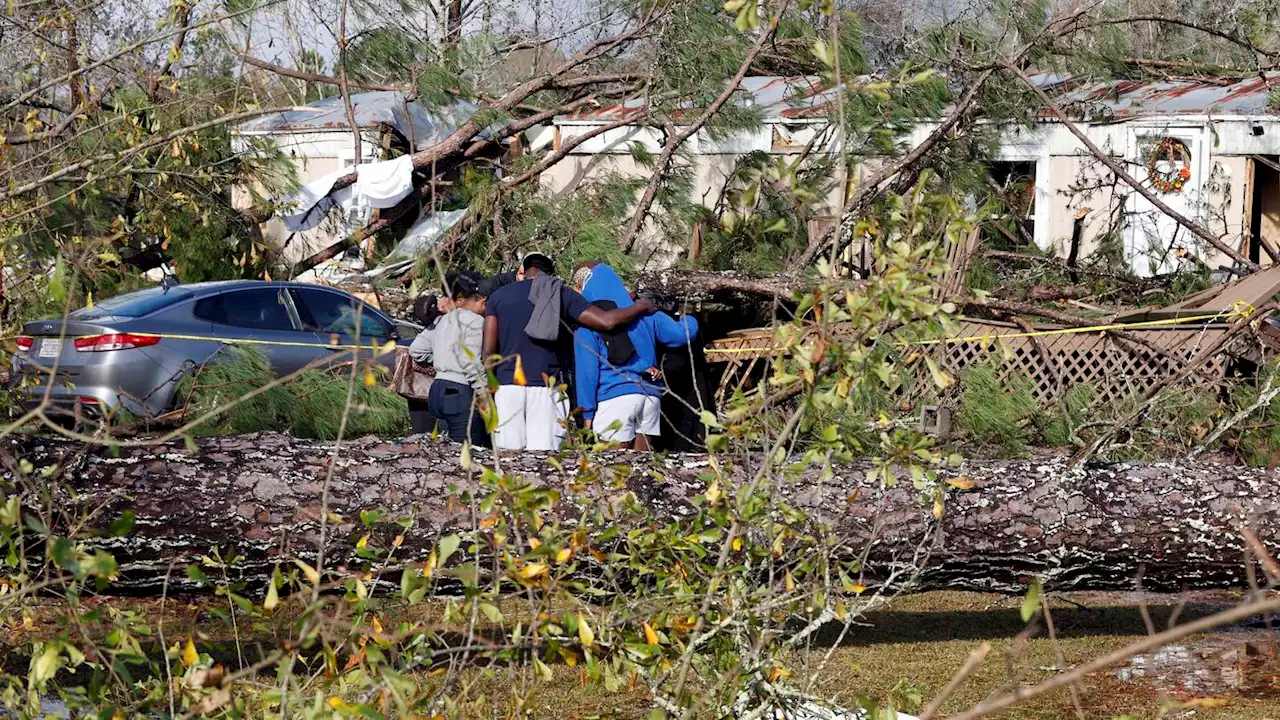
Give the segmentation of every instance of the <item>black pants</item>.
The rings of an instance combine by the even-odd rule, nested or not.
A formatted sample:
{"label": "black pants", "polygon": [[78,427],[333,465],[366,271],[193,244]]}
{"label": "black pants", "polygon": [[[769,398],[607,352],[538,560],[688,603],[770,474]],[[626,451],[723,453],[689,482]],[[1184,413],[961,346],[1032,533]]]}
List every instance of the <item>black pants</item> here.
{"label": "black pants", "polygon": [[408,403],[410,424],[413,433],[422,434],[431,432],[436,428],[438,420],[430,414],[427,401],[416,398],[405,397]]}
{"label": "black pants", "polygon": [[474,391],[470,386],[437,378],[432,383],[428,394],[427,413],[437,421],[440,432],[446,433],[452,441],[461,443],[469,440],[473,446],[488,447],[491,441],[485,430],[484,420],[473,407]]}

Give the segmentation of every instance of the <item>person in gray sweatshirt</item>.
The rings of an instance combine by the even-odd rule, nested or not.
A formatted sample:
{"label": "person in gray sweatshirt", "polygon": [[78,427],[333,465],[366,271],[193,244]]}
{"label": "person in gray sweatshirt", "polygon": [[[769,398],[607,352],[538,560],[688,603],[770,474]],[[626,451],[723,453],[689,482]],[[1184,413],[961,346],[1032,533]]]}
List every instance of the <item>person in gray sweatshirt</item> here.
{"label": "person in gray sweatshirt", "polygon": [[433,328],[418,335],[408,350],[416,361],[433,364],[437,373],[428,393],[427,412],[438,421],[437,428],[455,442],[469,442],[474,446],[487,447],[491,443],[483,419],[477,411],[478,402],[488,402],[485,396],[486,376],[481,352],[486,298],[480,289],[481,276],[468,271],[445,277],[453,307],[439,319]]}

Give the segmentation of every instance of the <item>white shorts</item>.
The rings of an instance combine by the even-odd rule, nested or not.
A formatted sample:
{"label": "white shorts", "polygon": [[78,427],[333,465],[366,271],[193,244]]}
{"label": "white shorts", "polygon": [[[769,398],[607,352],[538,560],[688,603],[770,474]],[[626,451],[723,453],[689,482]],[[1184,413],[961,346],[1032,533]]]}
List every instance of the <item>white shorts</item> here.
{"label": "white shorts", "polygon": [[501,385],[495,395],[495,405],[498,416],[498,423],[493,436],[495,449],[516,450],[554,451],[560,449],[566,430],[565,423],[569,413],[569,403],[562,390],[554,387]]}
{"label": "white shorts", "polygon": [[661,417],[659,397],[640,394],[629,394],[601,401],[598,406],[592,424],[592,428],[602,440],[613,442],[628,442],[635,439],[637,434],[655,437],[660,436],[660,421]]}

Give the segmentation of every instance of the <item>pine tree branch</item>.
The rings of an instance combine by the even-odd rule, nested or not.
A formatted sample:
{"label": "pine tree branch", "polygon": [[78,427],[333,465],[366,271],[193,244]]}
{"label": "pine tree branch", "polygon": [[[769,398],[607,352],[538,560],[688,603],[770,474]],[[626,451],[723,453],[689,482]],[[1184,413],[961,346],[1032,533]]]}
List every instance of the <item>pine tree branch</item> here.
{"label": "pine tree branch", "polygon": [[[293,69],[274,64],[244,53],[241,58],[246,64],[278,75],[313,83],[341,86],[342,80],[336,77]],[[348,80],[348,86],[364,90],[412,92],[413,88],[403,86],[372,83],[354,80]]]}
{"label": "pine tree branch", "polygon": [[[414,170],[421,170],[437,165],[443,160],[463,151],[466,146],[487,128],[480,124],[486,110],[509,112],[534,94],[553,87],[573,70],[587,63],[600,58],[646,35],[655,18],[651,16],[634,29],[591,43],[571,57],[550,70],[519,84],[475,113],[445,138],[433,145],[410,155]],[[331,193],[356,183],[357,174],[352,172],[335,180]],[[261,224],[271,217],[271,210],[267,208],[245,213],[252,220]],[[587,78],[613,78],[615,75],[588,75]]]}
{"label": "pine tree branch", "polygon": [[678,131],[670,133],[639,202],[629,222],[620,239],[620,244],[623,252],[629,252],[633,246],[657,194],[658,189],[676,152],[685,141],[696,133],[716,114],[738,89],[740,84],[754,62],[775,32],[787,4],[784,0],[774,14],[767,28],[751,47],[736,73],[719,96],[689,125]]}
{"label": "pine tree branch", "polygon": [[0,191],[0,203],[33,191],[102,162],[114,160],[121,161],[139,154],[149,149],[162,146],[188,134],[269,114],[280,112],[287,108],[269,108],[222,115],[213,119],[181,128],[118,152],[112,152],[84,159],[75,163],[64,166],[47,175],[7,191]]}
{"label": "pine tree branch", "polygon": [[530,168],[520,175],[503,181],[502,186],[504,190],[509,190],[519,186],[537,177],[550,167],[561,160],[580,145],[607,132],[632,125],[650,115],[647,109],[641,116],[635,117],[629,116],[595,128],[590,131],[562,143],[560,147],[549,154]]}

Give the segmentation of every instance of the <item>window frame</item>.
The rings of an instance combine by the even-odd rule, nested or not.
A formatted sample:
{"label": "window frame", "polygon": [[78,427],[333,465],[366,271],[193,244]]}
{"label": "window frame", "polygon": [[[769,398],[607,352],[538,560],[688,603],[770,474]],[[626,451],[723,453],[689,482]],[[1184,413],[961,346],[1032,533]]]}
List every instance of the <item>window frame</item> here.
{"label": "window frame", "polygon": [[[398,334],[395,322],[367,303],[347,293],[324,287],[289,287],[289,293],[296,310],[299,324],[305,331],[322,335],[335,332],[317,327],[307,330],[308,319],[314,321],[301,293],[310,292],[335,297],[346,303],[363,308],[360,314],[362,318],[371,317],[384,327],[387,334],[375,338],[362,332],[359,336],[360,340],[374,339],[382,341],[393,340]],[[355,338],[353,333],[336,333]]]}
{"label": "window frame", "polygon": [[[285,288],[256,288],[250,287],[232,289],[210,294],[195,299],[195,303],[192,308],[192,315],[200,320],[222,328],[232,328],[236,330],[250,332],[306,332],[303,328],[299,312],[295,305],[291,294],[287,292]],[[278,299],[283,298],[283,305],[288,319],[292,326],[288,329],[254,328],[232,324],[226,321],[226,314],[225,305],[228,297],[237,294],[270,291],[275,293]],[[197,312],[199,303],[206,300],[215,300],[220,303],[220,308],[222,312],[222,321],[214,320],[200,316]]]}

